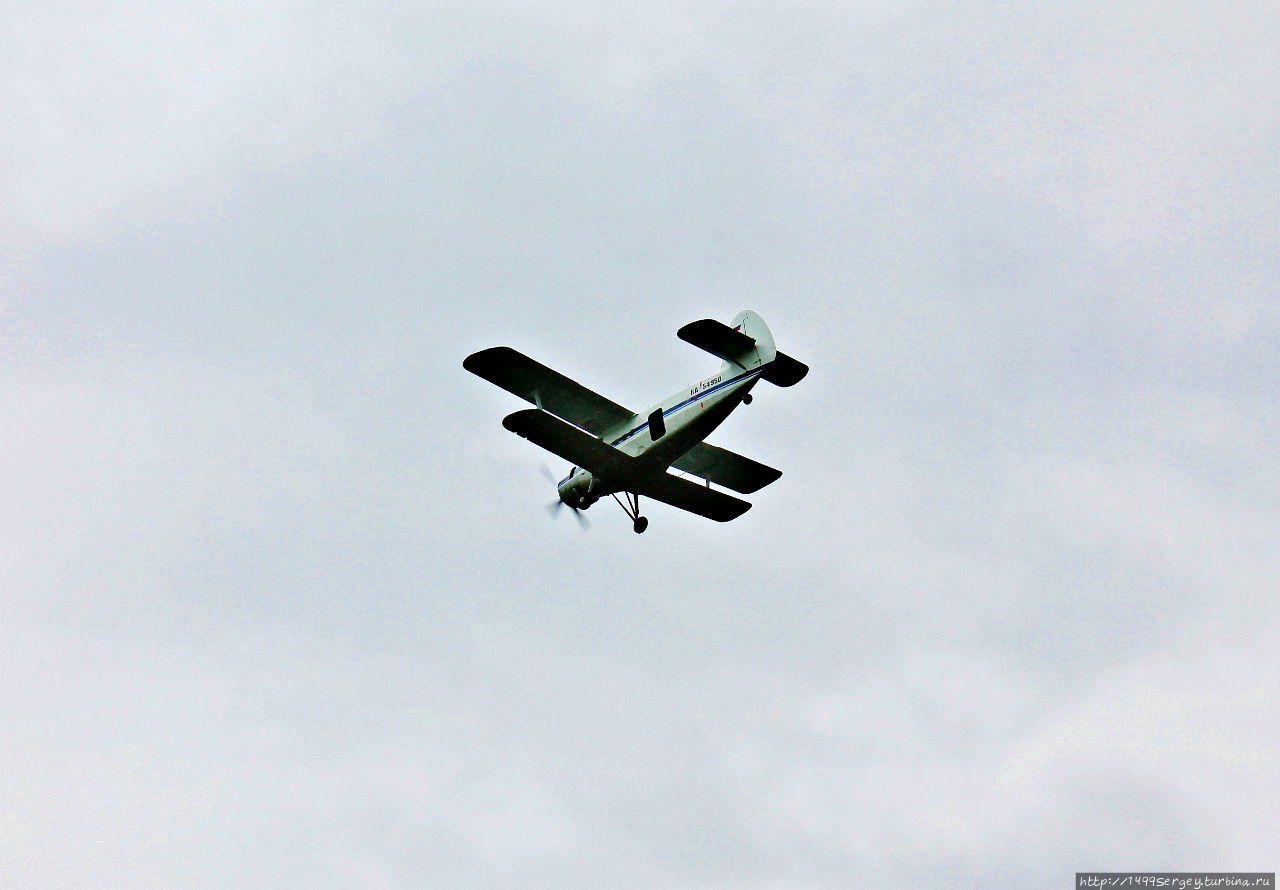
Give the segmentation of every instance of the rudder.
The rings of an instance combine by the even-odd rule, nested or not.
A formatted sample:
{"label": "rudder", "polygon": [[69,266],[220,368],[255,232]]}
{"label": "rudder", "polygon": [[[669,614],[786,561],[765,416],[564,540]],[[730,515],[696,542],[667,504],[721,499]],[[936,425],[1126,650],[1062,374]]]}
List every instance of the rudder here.
{"label": "rudder", "polygon": [[753,312],[747,310],[739,313],[728,325],[712,319],[702,319],[685,325],[677,331],[678,337],[722,359],[726,371],[735,368],[749,370],[772,361],[776,353],[771,333],[761,318]]}

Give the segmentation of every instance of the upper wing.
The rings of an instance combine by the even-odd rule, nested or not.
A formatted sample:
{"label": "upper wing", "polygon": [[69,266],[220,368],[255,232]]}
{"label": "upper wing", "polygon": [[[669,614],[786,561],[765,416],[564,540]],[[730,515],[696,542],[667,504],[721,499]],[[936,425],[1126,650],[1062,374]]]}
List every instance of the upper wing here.
{"label": "upper wing", "polygon": [[752,504],[723,493],[664,472],[641,483],[636,493],[719,522],[731,521],[750,509]]}
{"label": "upper wing", "polygon": [[633,472],[632,467],[635,459],[600,440],[543,411],[535,409],[525,409],[509,415],[502,421],[504,427],[605,480],[626,483]]}
{"label": "upper wing", "polygon": [[690,473],[744,494],[750,494],[777,480],[782,475],[780,471],[730,451],[702,442],[672,464],[675,468]]}
{"label": "upper wing", "polygon": [[592,391],[559,373],[509,347],[499,346],[477,352],[467,357],[463,364],[465,369],[552,413],[596,435],[633,416],[633,412]]}

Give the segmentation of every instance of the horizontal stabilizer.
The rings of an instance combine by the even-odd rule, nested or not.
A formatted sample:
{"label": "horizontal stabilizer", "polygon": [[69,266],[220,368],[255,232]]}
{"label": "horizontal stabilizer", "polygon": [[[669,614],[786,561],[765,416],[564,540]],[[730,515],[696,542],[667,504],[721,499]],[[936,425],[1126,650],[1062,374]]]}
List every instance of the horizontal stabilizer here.
{"label": "horizontal stabilizer", "polygon": [[794,385],[806,376],[809,370],[808,366],[781,352],[777,352],[774,359],[761,373],[761,377],[778,386],[787,387]]}
{"label": "horizontal stabilizer", "polygon": [[719,522],[726,522],[736,518],[751,508],[750,503],[704,486],[691,482],[668,473],[663,473],[644,481],[639,485],[636,493]]}
{"label": "horizontal stabilizer", "polygon": [[467,357],[463,363],[465,369],[587,431],[599,436],[609,428],[633,417],[633,412],[509,347],[499,346],[477,352]]}
{"label": "horizontal stabilizer", "polygon": [[755,357],[756,342],[753,338],[718,321],[711,319],[702,319],[685,325],[677,331],[677,337],[726,361],[731,362],[745,368],[748,360]]}
{"label": "horizontal stabilizer", "polygon": [[634,459],[615,448],[546,412],[535,409],[526,409],[509,415],[502,420],[505,428],[603,479],[625,481],[631,474]]}
{"label": "horizontal stabilizer", "polygon": [[782,475],[780,471],[722,448],[702,442],[672,464],[674,468],[695,475],[743,494],[750,494],[777,480]]}

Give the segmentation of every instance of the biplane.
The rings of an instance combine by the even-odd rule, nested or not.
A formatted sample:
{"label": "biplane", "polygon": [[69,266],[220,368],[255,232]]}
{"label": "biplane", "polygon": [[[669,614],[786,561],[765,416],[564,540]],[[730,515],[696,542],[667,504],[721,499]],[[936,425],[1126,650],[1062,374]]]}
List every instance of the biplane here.
{"label": "biplane", "polygon": [[[808,366],[777,350],[769,328],[756,313],[743,310],[728,325],[712,319],[697,320],[678,329],[677,337],[718,357],[723,362],[718,372],[686,387],[639,414],[616,403],[511,348],[502,345],[477,352],[464,359],[464,368],[536,406],[506,415],[503,427],[574,464],[568,475],[556,482],[558,500],[552,507],[569,506],[577,516],[601,498],[612,495],[632,521],[635,533],[643,533],[649,521],[639,513],[641,495],[719,522],[731,521],[750,509],[751,503],[711,487],[712,483],[748,495],[779,479],[781,471],[704,441],[739,405],[752,403],[751,389],[762,379],[785,388],[797,383],[808,373]],[[672,473],[672,469],[704,480],[702,484]]]}

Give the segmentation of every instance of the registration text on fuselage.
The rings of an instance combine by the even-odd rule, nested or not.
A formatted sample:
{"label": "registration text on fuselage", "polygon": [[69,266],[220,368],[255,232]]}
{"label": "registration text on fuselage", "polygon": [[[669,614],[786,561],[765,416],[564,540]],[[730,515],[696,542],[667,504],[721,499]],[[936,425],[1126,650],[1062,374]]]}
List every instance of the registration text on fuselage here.
{"label": "registration text on fuselage", "polygon": [[704,380],[690,390],[690,395],[695,395],[721,382],[723,375],[719,375]]}

